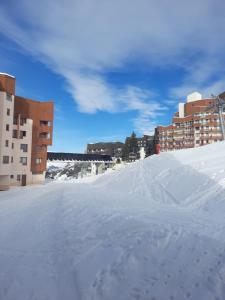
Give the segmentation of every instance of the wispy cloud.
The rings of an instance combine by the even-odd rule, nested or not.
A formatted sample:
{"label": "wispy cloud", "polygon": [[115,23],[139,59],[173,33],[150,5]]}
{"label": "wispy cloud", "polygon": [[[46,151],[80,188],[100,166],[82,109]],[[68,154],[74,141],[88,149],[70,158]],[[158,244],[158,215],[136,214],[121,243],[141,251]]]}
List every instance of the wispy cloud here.
{"label": "wispy cloud", "polygon": [[[134,122],[136,127],[139,131],[150,131],[154,124],[156,117],[163,113],[164,105],[159,105],[152,93],[152,86],[147,90],[134,86],[117,87],[107,82],[104,73],[110,70],[120,69],[127,63],[136,59],[149,66],[167,67],[177,65],[185,70],[187,74],[181,87],[174,87],[170,92],[171,97],[180,97],[201,85],[206,90],[213,87],[216,91],[223,86],[223,82],[216,81],[210,88],[209,78],[219,67],[219,62],[224,54],[225,40],[221,37],[225,36],[224,13],[225,4],[220,0],[193,0],[187,1],[173,0],[169,1],[163,0],[156,1],[150,0],[121,0],[109,1],[87,0],[82,1],[74,0],[57,0],[53,1],[39,0],[37,5],[32,1],[21,0],[13,2],[9,10],[2,2],[0,6],[0,31],[12,39],[23,49],[44,63],[53,71],[61,75],[66,79],[68,90],[72,95],[80,112],[93,113],[100,111],[114,112],[121,111],[137,111],[137,117]],[[204,62],[213,61],[209,68]],[[198,64],[199,56],[203,58]]]}
{"label": "wispy cloud", "polygon": [[177,100],[176,103],[180,100],[185,100],[186,96],[194,91],[198,91],[206,98],[211,96],[211,94],[219,94],[225,90],[225,73],[224,75],[225,60],[219,57],[215,56],[209,56],[209,54],[206,56],[202,56],[198,57],[198,60],[194,60],[186,67],[185,71],[185,75],[183,78],[182,83],[180,83],[178,87],[171,87],[169,96],[171,101]]}

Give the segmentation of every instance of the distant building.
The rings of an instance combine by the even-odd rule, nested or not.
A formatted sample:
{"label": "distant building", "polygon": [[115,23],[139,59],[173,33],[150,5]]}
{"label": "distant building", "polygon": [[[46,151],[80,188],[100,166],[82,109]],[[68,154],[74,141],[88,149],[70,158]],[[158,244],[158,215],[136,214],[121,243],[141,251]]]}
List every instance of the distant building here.
{"label": "distant building", "polygon": [[144,148],[145,155],[146,157],[150,155],[154,154],[154,135],[143,135],[142,137],[138,138],[137,139],[138,146],[139,148],[139,152],[142,147]]}
{"label": "distant building", "polygon": [[15,95],[15,77],[0,72],[0,190],[8,189],[10,185],[25,185],[35,183],[40,183],[44,181],[45,175],[47,156],[47,146],[52,144],[53,112],[53,102],[41,102],[23,98]]}
{"label": "distant building", "polygon": [[122,151],[124,144],[120,142],[98,142],[100,143],[88,144],[87,143],[87,148],[86,153],[89,154],[95,154],[108,155],[114,158],[122,159]]}
{"label": "distant building", "polygon": [[154,154],[154,136],[147,135],[143,135],[143,137],[137,138],[135,133],[133,132],[130,137],[126,137],[125,144],[123,148],[123,160],[126,161],[134,161],[141,158],[142,159],[150,155]]}
{"label": "distant building", "polygon": [[[215,142],[222,140],[222,134],[220,125],[218,112],[213,109],[208,108],[215,103],[215,99],[203,99],[200,93],[195,92],[187,96],[187,100],[186,103],[179,103],[178,108],[178,112],[175,113],[172,120],[172,124],[167,126],[158,126],[156,129],[156,138],[160,146],[160,151],[168,151],[178,149],[192,148]],[[225,98],[225,92],[219,96]],[[222,116],[225,120],[225,111]]]}

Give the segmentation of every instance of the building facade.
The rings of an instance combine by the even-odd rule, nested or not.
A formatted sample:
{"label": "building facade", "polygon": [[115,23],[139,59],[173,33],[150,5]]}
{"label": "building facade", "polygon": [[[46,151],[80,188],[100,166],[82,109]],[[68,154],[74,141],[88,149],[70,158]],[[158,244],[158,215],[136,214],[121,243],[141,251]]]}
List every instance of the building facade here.
{"label": "building facade", "polygon": [[89,154],[95,154],[108,155],[112,157],[117,159],[121,159],[122,155],[122,151],[124,144],[120,142],[110,142],[102,143],[104,142],[100,142],[98,143],[88,144],[87,147],[86,153]]}
{"label": "building facade", "polygon": [[145,155],[146,158],[148,156],[154,154],[154,136],[148,135],[143,135],[142,137],[138,138],[137,137],[137,141],[139,150],[140,151],[144,150],[143,151]]}
{"label": "building facade", "polygon": [[[200,146],[216,142],[222,140],[222,134],[219,117],[218,111],[210,107],[215,103],[215,99],[203,99],[200,93],[195,92],[187,96],[187,100],[186,103],[179,103],[178,108],[178,112],[175,113],[172,120],[172,124],[165,126],[158,126],[156,129],[156,139],[160,146],[160,151],[169,151],[179,149],[191,148]],[[225,121],[225,112],[223,112],[223,118]],[[224,97],[225,95],[224,93],[219,96]]]}
{"label": "building facade", "polygon": [[4,190],[8,189],[10,185],[24,185],[44,182],[47,158],[47,146],[52,144],[53,114],[53,102],[40,102],[20,97],[15,95],[15,77],[0,72],[0,190]]}

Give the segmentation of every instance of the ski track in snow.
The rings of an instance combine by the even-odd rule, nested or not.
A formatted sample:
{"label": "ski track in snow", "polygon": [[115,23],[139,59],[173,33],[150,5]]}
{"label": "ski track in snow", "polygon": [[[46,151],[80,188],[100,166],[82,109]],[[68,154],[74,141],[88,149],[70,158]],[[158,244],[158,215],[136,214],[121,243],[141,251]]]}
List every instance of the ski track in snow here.
{"label": "ski track in snow", "polygon": [[41,186],[12,189],[0,194],[0,300],[112,300],[116,299],[153,300],[225,300],[225,189],[222,183],[225,179],[225,143],[219,143],[204,148],[163,154],[133,164],[107,175],[99,177],[96,181],[85,183],[80,182],[52,183]]}

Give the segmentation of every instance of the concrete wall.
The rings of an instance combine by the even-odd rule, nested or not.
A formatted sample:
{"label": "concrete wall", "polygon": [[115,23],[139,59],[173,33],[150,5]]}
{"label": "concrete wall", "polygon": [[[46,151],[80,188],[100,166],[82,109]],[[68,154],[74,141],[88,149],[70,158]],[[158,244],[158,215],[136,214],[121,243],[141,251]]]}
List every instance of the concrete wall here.
{"label": "concrete wall", "polygon": [[[6,184],[9,184],[9,180],[11,168],[12,144],[12,133],[13,125],[14,103],[14,96],[11,97],[11,101],[7,100],[6,96],[6,92],[1,92],[0,90],[0,176],[4,176],[1,178],[0,185],[1,185],[5,187]],[[4,165],[3,161],[3,157],[5,156],[9,157],[9,163]],[[7,132],[6,128],[6,124],[7,125],[9,126],[9,130]],[[7,114],[7,110],[9,110],[10,114],[8,116]],[[8,141],[8,146],[6,145],[6,141]],[[7,176],[7,180],[6,178],[5,176]]]}
{"label": "concrete wall", "polygon": [[179,103],[178,107],[179,109],[179,117],[182,118],[184,117],[184,105],[186,104],[182,103]]}
{"label": "concrete wall", "polygon": [[[13,129],[20,131],[26,131],[26,136],[22,138],[13,138],[12,141],[14,144],[14,148],[12,151],[13,162],[11,164],[11,177],[14,176],[10,180],[11,185],[21,185],[22,175],[26,175],[26,184],[30,184],[32,183],[31,162],[32,140],[32,131],[33,121],[27,118],[26,123],[27,124],[21,125],[13,125]],[[25,144],[28,145],[28,150],[27,152],[23,152],[21,148],[21,144]],[[23,165],[20,161],[21,156],[22,157],[26,157],[27,159],[27,165]],[[20,180],[17,179],[19,174],[20,176]]]}
{"label": "concrete wall", "polygon": [[189,102],[193,102],[198,100],[202,100],[202,95],[201,94],[197,92],[194,92],[190,94],[187,96],[187,100],[188,104]]}
{"label": "concrete wall", "polygon": [[44,174],[36,174],[32,175],[32,184],[40,184],[44,183],[45,179],[45,172],[42,173]]}
{"label": "concrete wall", "polygon": [[8,176],[0,175],[0,191],[3,191],[9,189],[10,181],[10,176]]}

